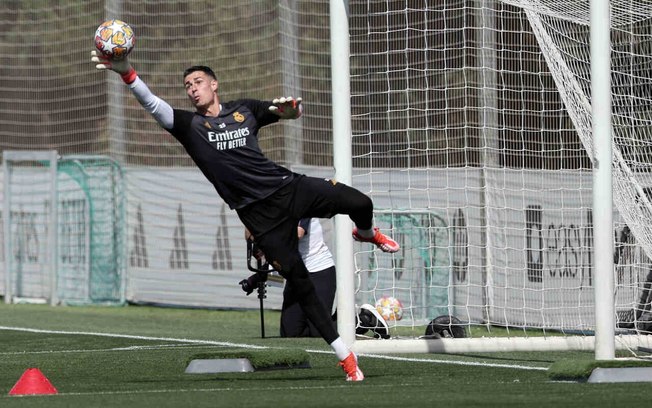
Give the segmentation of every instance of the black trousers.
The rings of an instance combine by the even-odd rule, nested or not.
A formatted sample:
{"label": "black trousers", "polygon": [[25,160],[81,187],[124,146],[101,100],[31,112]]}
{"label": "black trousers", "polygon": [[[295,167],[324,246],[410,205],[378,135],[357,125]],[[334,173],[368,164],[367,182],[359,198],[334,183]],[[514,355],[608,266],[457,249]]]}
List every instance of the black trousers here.
{"label": "black trousers", "polygon": [[[283,301],[280,322],[280,337],[321,337],[315,326],[308,319],[300,305],[296,296],[289,286],[286,286],[283,293]],[[317,296],[328,311],[332,311],[336,290],[336,271],[334,266],[315,272],[310,272],[309,276],[315,288]],[[331,315],[331,321],[333,320]]]}
{"label": "black trousers", "polygon": [[347,214],[359,229],[368,229],[372,227],[373,205],[371,199],[359,191],[346,185],[329,180],[301,175],[295,175],[295,180],[264,199],[237,210],[240,219],[253,235],[258,245],[270,263],[286,280],[286,284],[295,295],[299,304],[306,315],[327,343],[331,343],[339,336],[331,320],[330,313],[319,299],[298,250],[297,224],[301,218],[329,218],[337,214]]}

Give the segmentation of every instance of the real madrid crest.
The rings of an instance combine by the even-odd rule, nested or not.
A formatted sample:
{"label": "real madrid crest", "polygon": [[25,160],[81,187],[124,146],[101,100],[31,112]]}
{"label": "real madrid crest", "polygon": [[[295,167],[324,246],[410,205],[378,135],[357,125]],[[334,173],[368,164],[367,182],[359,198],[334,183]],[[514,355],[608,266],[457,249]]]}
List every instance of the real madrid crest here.
{"label": "real madrid crest", "polygon": [[235,112],[233,115],[234,120],[238,122],[243,122],[245,119],[244,115],[238,112]]}

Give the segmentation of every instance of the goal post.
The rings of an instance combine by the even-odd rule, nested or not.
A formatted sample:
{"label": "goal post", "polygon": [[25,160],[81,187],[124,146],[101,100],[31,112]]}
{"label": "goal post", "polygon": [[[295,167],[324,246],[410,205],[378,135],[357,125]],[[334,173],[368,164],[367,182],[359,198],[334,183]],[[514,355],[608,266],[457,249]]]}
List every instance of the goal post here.
{"label": "goal post", "polygon": [[[649,277],[652,249],[649,226],[651,174],[649,96],[645,91],[652,83],[651,59],[645,50],[652,44],[650,4],[638,1],[580,1],[571,5],[553,1],[480,1],[450,0],[433,4],[403,5],[386,1],[355,5],[331,0],[331,40],[335,177],[370,195],[376,206],[375,223],[386,233],[401,241],[405,253],[389,254],[352,242],[347,222],[335,223],[338,279],[338,330],[357,352],[456,352],[547,350],[594,350],[597,359],[613,359],[615,349],[637,353],[638,347],[649,348]],[[350,319],[362,303],[372,303],[387,292],[398,295],[407,312],[403,320],[389,322],[392,340],[372,341],[355,336]],[[441,246],[447,248],[446,266],[436,268],[439,283],[425,290],[433,290],[446,280],[445,305],[424,297],[424,283],[404,286],[403,276],[428,274],[418,248],[426,246],[426,253]],[[439,313],[459,317],[469,332],[468,338],[427,339],[422,335],[406,337],[402,328],[420,330]],[[405,220],[431,214],[444,222],[420,235],[423,242],[404,238]],[[625,230],[632,241],[622,241],[614,250],[614,237]],[[445,246],[431,237],[437,228],[446,232]],[[378,286],[369,285],[368,274],[385,275]],[[335,88],[335,83],[350,83],[348,95]],[[614,265],[614,256],[631,250]],[[602,27],[597,36],[590,24]]]}
{"label": "goal post", "polygon": [[5,264],[5,288],[4,299],[6,304],[22,300],[26,301],[49,302],[52,306],[58,303],[56,279],[57,273],[57,213],[51,204],[57,202],[57,151],[3,151],[4,192],[3,207],[3,224]]}
{"label": "goal post", "polygon": [[596,279],[595,286],[595,299],[604,299],[604,302],[596,302],[595,311],[596,320],[595,357],[602,360],[613,359],[615,355],[615,323],[614,266],[613,257],[614,249],[612,164],[613,160],[612,143],[612,110],[611,87],[611,51],[610,30],[605,30],[604,27],[611,27],[609,0],[590,0],[591,99],[592,129],[594,143],[593,172],[593,213],[598,221],[593,223],[594,229],[594,246]]}
{"label": "goal post", "polygon": [[3,151],[3,199],[4,275],[5,279],[4,298],[6,303],[91,304],[122,304],[125,300],[126,260],[126,217],[124,184],[122,170],[115,161],[105,156],[87,155],[72,155],[60,156],[54,151]]}
{"label": "goal post", "polygon": [[58,161],[59,201],[57,208],[59,213],[59,247],[60,254],[58,271],[61,297],[65,295],[66,303],[121,304],[125,303],[126,273],[126,198],[124,175],[121,166],[112,158],[101,155],[64,155]]}
{"label": "goal post", "polygon": [[[351,107],[349,48],[349,15],[348,2],[339,0],[329,0],[329,10],[331,53],[331,86],[333,111],[332,115],[333,135],[333,163],[335,171],[335,179],[348,185],[352,184]],[[342,339],[349,344],[355,342],[354,276],[350,273],[342,273],[342,271],[353,271],[352,263],[353,255],[353,239],[351,234],[352,224],[348,217],[341,215],[336,215],[334,224],[335,246],[334,250],[337,275],[336,289],[338,310],[337,326]]]}

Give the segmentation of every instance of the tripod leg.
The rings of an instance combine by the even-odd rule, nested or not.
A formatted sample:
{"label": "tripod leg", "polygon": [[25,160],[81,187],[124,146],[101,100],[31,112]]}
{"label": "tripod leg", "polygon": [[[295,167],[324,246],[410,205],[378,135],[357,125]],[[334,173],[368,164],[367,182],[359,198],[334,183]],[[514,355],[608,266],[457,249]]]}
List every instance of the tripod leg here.
{"label": "tripod leg", "polygon": [[264,312],[264,304],[263,299],[265,298],[266,286],[265,282],[259,282],[258,290],[258,294],[260,309],[261,334],[261,338],[265,338],[265,333]]}

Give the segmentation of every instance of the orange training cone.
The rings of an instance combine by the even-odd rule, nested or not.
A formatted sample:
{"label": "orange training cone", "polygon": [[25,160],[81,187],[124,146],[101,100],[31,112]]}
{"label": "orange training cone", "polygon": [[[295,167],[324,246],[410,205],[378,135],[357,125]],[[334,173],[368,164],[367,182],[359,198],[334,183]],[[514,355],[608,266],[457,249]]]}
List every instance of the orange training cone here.
{"label": "orange training cone", "polygon": [[10,390],[9,395],[34,395],[57,394],[57,390],[43,374],[38,368],[28,368],[23,374],[11,390]]}

